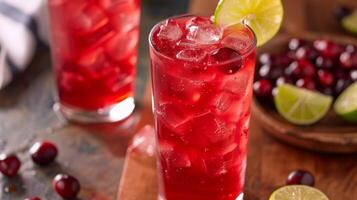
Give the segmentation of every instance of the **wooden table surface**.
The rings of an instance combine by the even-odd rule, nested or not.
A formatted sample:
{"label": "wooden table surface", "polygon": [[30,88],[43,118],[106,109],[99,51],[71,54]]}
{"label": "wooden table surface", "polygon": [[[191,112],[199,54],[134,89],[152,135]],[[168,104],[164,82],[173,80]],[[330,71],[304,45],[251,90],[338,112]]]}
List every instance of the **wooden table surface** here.
{"label": "wooden table surface", "polygon": [[[128,142],[136,131],[145,124],[152,122],[149,101],[138,95],[138,106],[134,115],[124,122],[113,124],[83,125],[68,123],[52,110],[54,89],[53,79],[50,68],[50,62],[48,53],[40,53],[26,72],[18,77],[10,86],[0,92],[0,152],[14,152],[19,156],[22,162],[22,166],[18,176],[12,179],[8,179],[0,175],[0,200],[20,200],[33,195],[39,196],[46,200],[61,200],[51,189],[51,179],[58,173],[68,173],[74,175],[80,180],[82,187],[79,199],[86,200],[116,200],[119,182],[122,176],[124,161]],[[331,200],[357,200],[357,155],[339,155],[321,154],[294,148],[281,143],[270,137],[252,120],[249,148],[247,179],[245,191],[249,200],[266,199],[269,193],[278,186],[283,185],[286,175],[292,170],[300,168],[310,170],[315,174],[317,187],[321,189],[330,196]],[[28,154],[28,150],[34,142],[46,139],[51,140],[59,146],[60,153],[56,163],[48,167],[40,168],[33,164]],[[149,64],[147,46],[141,45],[138,86],[138,94],[143,93],[147,79],[147,71]],[[141,44],[147,44],[146,34],[153,23],[164,16],[159,17],[155,16],[144,6]],[[309,0],[309,5],[315,4],[314,8],[332,5],[333,0],[325,0],[323,6],[319,0]],[[336,30],[336,25],[328,27],[319,24],[319,30]],[[147,185],[143,187],[149,191],[156,192],[154,185]],[[318,24],[313,19],[302,23],[304,28],[307,22]],[[295,9],[290,3],[287,7],[290,11]],[[298,24],[297,29],[301,30],[300,24],[295,22],[290,25]],[[141,197],[141,200],[150,200],[150,197]],[[121,200],[136,199],[130,196]],[[132,185],[131,190],[135,190],[136,186]],[[349,2],[356,4],[353,0]],[[288,20],[285,24],[290,24]]]}

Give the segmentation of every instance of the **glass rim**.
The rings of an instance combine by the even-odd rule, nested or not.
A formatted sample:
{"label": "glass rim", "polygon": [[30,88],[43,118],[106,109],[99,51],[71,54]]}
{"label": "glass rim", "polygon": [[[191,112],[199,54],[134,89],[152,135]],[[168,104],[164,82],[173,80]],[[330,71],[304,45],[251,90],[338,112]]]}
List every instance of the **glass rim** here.
{"label": "glass rim", "polygon": [[[176,59],[165,54],[159,51],[155,46],[152,41],[153,36],[154,32],[157,28],[159,26],[169,19],[175,19],[193,16],[197,16],[200,17],[198,15],[188,14],[185,14],[181,15],[176,15],[165,19],[160,21],[154,25],[150,31],[148,41],[149,39],[149,45],[150,49],[154,50],[155,54],[156,54],[166,59],[171,60],[176,60]],[[224,65],[235,62],[239,60],[247,58],[257,47],[257,40],[256,35],[252,29],[248,24],[244,23],[242,25],[248,29],[252,34],[253,38],[252,37],[253,40],[251,44],[247,50],[240,56],[242,57],[234,58],[218,63],[209,65],[210,66],[215,66]],[[233,23],[231,26],[234,25]]]}

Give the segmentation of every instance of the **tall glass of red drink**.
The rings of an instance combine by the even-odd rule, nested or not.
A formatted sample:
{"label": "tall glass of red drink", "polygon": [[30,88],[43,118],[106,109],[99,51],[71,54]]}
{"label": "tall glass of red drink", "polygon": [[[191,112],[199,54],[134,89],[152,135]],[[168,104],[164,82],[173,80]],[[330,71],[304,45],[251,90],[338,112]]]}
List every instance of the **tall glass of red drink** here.
{"label": "tall glass of red drink", "polygon": [[139,34],[140,8],[140,0],[49,0],[48,3],[52,36],[52,54],[54,67],[57,83],[60,109],[67,119],[84,122],[110,122],[122,120],[130,115],[134,109],[134,81],[136,72],[138,40]]}
{"label": "tall glass of red drink", "polygon": [[153,90],[153,103],[158,145],[158,163],[160,175],[160,199],[169,200],[234,200],[242,198],[246,163],[250,113],[250,107],[252,99],[252,85],[254,72],[256,44],[254,34],[249,27],[239,24],[224,28],[215,26],[209,18],[194,16],[181,16],[169,19],[158,24],[152,29],[149,39],[150,43],[151,67]]}

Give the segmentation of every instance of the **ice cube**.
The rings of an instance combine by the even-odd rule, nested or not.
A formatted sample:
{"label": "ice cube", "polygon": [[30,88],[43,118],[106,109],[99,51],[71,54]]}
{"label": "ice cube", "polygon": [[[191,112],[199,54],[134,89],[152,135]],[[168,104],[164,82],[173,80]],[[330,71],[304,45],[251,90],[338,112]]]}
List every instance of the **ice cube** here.
{"label": "ice cube", "polygon": [[238,144],[234,142],[230,142],[225,145],[209,151],[205,152],[203,156],[203,160],[207,169],[208,174],[212,176],[217,176],[225,174],[234,167],[236,166],[237,157],[238,153]]}
{"label": "ice cube", "polygon": [[100,78],[101,74],[100,74],[103,69],[107,68],[112,67],[111,63],[105,53],[103,48],[92,49],[90,48],[82,52],[78,58],[78,65],[83,73],[95,79]]}
{"label": "ice cube", "polygon": [[123,0],[116,0],[119,2],[114,3],[111,7],[108,13],[110,19],[110,23],[115,27],[116,31],[122,33],[126,33],[130,31],[139,27],[140,19],[140,8],[137,4],[131,3],[125,0],[123,4]]}
{"label": "ice cube", "polygon": [[98,0],[98,4],[104,8],[104,9],[108,9],[111,8],[117,4],[120,3],[132,2],[134,0]]}
{"label": "ice cube", "polygon": [[86,79],[80,74],[71,72],[61,72],[58,79],[59,81],[59,86],[61,90],[68,92],[73,92],[79,89],[81,90],[81,89],[85,88],[86,83]]}
{"label": "ice cube", "polygon": [[228,47],[233,49],[243,54],[250,50],[250,49],[252,45],[252,41],[251,36],[246,31],[237,29],[238,30],[231,32],[224,36],[224,37],[222,40],[222,44],[224,47]]}
{"label": "ice cube", "polygon": [[195,42],[197,44],[206,45],[218,43],[218,42],[221,38],[223,34],[223,32],[220,28],[215,26],[210,20],[211,19],[207,19],[200,17],[194,17],[186,24],[186,28],[188,31],[186,38],[191,41]]}
{"label": "ice cube", "polygon": [[202,49],[186,49],[181,51],[175,56],[178,58],[178,59],[190,62],[196,62],[198,64],[197,62],[199,62],[205,59],[207,55],[207,53]]}
{"label": "ice cube", "polygon": [[191,161],[189,155],[184,149],[174,145],[166,141],[159,141],[159,146],[158,146],[161,157],[161,160],[163,160],[165,165],[166,165],[166,168],[184,168],[191,167]]}
{"label": "ice cube", "polygon": [[136,53],[136,49],[138,44],[139,36],[139,30],[135,29],[125,34],[118,34],[116,35],[110,40],[106,43],[106,51],[111,58],[117,61],[121,61],[126,58],[129,59],[129,56],[135,56],[132,54]]}
{"label": "ice cube", "polygon": [[181,137],[183,141],[195,147],[206,148],[211,145],[221,142],[233,136],[234,127],[226,125],[224,122],[220,121],[216,115],[209,111],[202,111],[202,112],[192,115],[184,126],[186,126],[186,134]]}
{"label": "ice cube", "polygon": [[69,24],[80,34],[86,35],[85,34],[94,32],[104,26],[109,22],[109,18],[106,15],[103,9],[95,4],[91,3],[89,3],[83,7],[80,7],[75,10],[74,9],[74,13],[69,13],[69,14],[74,17],[70,17],[71,22],[70,20]]}
{"label": "ice cube", "polygon": [[248,86],[251,80],[250,80],[252,76],[251,77],[250,71],[246,71],[248,70],[244,71],[239,71],[239,73],[237,73],[231,76],[227,76],[227,78],[222,81],[222,89],[238,95],[238,97],[243,97],[247,95],[248,93]]}
{"label": "ice cube", "polygon": [[234,100],[234,95],[228,92],[222,92],[218,94],[213,98],[212,106],[213,105],[218,114],[224,113],[226,111],[230,108]]}
{"label": "ice cube", "polygon": [[171,20],[167,20],[164,24],[160,26],[160,30],[158,34],[158,38],[163,40],[167,40],[171,42],[176,42],[180,40],[183,34],[183,33],[179,25],[175,22]]}
{"label": "ice cube", "polygon": [[191,113],[189,109],[185,108],[185,106],[181,106],[170,103],[164,103],[159,105],[156,109],[157,114],[166,125],[172,130],[176,133],[185,134],[187,133],[184,131],[180,131],[179,132],[178,127],[186,123],[190,120],[190,117]]}
{"label": "ice cube", "polygon": [[146,125],[136,134],[128,148],[128,151],[132,152],[133,151],[139,152],[140,153],[145,154],[152,157],[154,156],[156,152],[155,132],[153,127],[149,125]]}

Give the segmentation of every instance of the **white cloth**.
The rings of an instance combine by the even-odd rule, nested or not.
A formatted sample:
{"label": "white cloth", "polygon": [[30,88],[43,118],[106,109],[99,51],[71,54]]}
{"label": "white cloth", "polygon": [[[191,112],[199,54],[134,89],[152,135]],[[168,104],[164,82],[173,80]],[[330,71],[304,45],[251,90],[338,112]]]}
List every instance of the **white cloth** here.
{"label": "white cloth", "polygon": [[16,74],[24,71],[29,64],[36,51],[37,47],[46,45],[48,40],[47,35],[48,37],[48,16],[46,6],[46,0],[0,0],[0,89],[6,86],[13,78]]}

